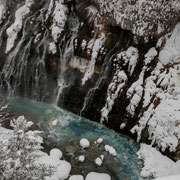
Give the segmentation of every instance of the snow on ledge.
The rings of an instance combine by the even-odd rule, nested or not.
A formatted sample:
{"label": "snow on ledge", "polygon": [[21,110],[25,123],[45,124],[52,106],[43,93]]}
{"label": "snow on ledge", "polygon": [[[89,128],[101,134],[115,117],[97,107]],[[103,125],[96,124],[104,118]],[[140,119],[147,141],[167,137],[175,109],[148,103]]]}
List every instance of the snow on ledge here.
{"label": "snow on ledge", "polygon": [[[170,159],[167,157],[162,155],[158,150],[154,148],[149,145],[143,144],[141,144],[140,150],[137,152],[138,158],[143,160],[144,162],[144,167],[142,168],[141,175],[143,177],[152,177],[156,178],[160,177],[167,176],[175,175],[180,173],[180,161],[175,162]],[[162,179],[157,179],[160,180],[164,180]],[[170,180],[172,179],[167,179]]]}

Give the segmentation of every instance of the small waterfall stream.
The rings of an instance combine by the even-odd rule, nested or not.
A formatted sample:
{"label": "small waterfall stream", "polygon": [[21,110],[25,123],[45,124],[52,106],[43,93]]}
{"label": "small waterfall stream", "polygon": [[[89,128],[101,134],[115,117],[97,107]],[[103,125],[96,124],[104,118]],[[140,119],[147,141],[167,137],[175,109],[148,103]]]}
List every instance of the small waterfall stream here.
{"label": "small waterfall stream", "polygon": [[[123,49],[124,41],[124,33],[123,31],[120,35],[119,39],[116,43],[114,47],[107,53],[104,59],[104,61],[102,65],[103,72],[102,75],[100,75],[97,81],[94,86],[90,89],[89,90],[86,95],[84,101],[82,108],[80,111],[80,117],[83,113],[83,111],[87,110],[91,104],[93,97],[97,89],[98,90],[100,88],[108,77],[111,70],[112,66],[113,59],[121,49],[122,47]],[[128,43],[130,42],[126,42],[126,46]]]}
{"label": "small waterfall stream", "polygon": [[66,42],[65,39],[62,39],[61,42],[62,43],[64,43],[64,47],[61,47],[61,44],[59,45],[60,57],[60,61],[58,69],[58,75],[57,86],[55,90],[55,100],[54,104],[58,106],[61,100],[60,99],[61,93],[62,95],[63,90],[71,85],[71,81],[67,81],[65,77],[65,72],[70,59],[74,56],[74,40],[76,39],[78,31],[79,25],[79,21],[77,16],[76,16],[73,12],[69,18],[68,23],[68,29],[69,31],[67,35],[71,34],[70,35],[70,37]]}

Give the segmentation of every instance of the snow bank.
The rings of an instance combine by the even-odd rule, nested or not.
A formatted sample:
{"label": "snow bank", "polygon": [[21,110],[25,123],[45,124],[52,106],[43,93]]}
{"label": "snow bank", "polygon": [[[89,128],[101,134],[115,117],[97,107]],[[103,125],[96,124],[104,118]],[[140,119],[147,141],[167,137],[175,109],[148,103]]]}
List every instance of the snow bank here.
{"label": "snow bank", "polygon": [[170,149],[170,151],[175,151],[178,144],[178,140],[180,139],[180,126],[178,126],[178,124],[180,121],[179,116],[180,118],[180,110],[179,112],[180,105],[180,101],[179,101],[172,99],[164,99],[164,101],[163,99],[157,108],[156,108],[152,117],[148,123],[149,127],[148,132],[149,130],[150,139],[152,140],[152,144],[156,143],[162,150],[163,152],[168,146]]}
{"label": "snow bank", "polygon": [[108,174],[102,173],[91,172],[89,173],[88,174],[85,179],[86,180],[111,180],[111,178]]}
{"label": "snow bank", "polygon": [[[57,149],[53,150],[52,148],[50,156],[46,154],[43,156],[39,158],[38,162],[46,165],[50,165],[55,167],[56,169],[54,170],[56,170],[54,174],[50,177],[47,177],[44,179],[49,180],[59,180],[59,179],[63,180],[69,177],[69,176],[71,169],[71,164],[68,162],[64,160],[60,160],[58,157],[62,157],[61,156],[59,153],[57,154]],[[54,155],[59,155],[57,157]]]}
{"label": "snow bank", "polygon": [[180,23],[178,23],[175,28],[170,38],[167,42],[163,50],[160,52],[159,57],[160,62],[164,65],[165,65],[172,62],[180,62]]}
{"label": "snow bank", "polygon": [[[176,163],[167,157],[162,155],[159,151],[149,145],[143,144],[141,144],[141,147],[139,151],[137,152],[138,158],[143,160],[144,162],[144,167],[142,168],[141,175],[143,177],[152,177],[152,176],[156,178],[157,177],[166,176],[175,175],[180,173],[180,161],[177,161]],[[167,179],[170,180],[172,179]]]}

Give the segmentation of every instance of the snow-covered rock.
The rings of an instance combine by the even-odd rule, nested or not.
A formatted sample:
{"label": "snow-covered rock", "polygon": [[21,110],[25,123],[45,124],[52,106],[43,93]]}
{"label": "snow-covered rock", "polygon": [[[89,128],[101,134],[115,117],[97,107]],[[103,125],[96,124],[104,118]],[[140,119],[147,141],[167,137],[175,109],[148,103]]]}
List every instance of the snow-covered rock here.
{"label": "snow-covered rock", "polygon": [[108,174],[102,173],[91,172],[89,173],[88,174],[85,179],[86,180],[111,180],[111,178]]}
{"label": "snow-covered rock", "polygon": [[105,151],[109,152],[111,155],[116,156],[117,156],[117,152],[116,151],[112,146],[106,145],[105,146]]}
{"label": "snow-covered rock", "polygon": [[103,163],[101,158],[96,158],[95,160],[95,164],[99,166],[103,165],[101,164]]}
{"label": "snow-covered rock", "polygon": [[84,138],[80,140],[80,144],[82,148],[87,148],[91,145],[90,144],[89,140],[88,140]]}
{"label": "snow-covered rock", "polygon": [[141,176],[146,177],[161,177],[179,174],[180,170],[180,161],[177,161],[176,163],[167,157],[162,155],[159,151],[149,145],[143,144],[141,144],[141,147],[139,151],[137,152],[138,158],[143,160],[144,162],[144,167],[143,167],[141,172]]}
{"label": "snow-covered rock", "polygon": [[69,180],[84,180],[84,177],[81,175],[74,175],[70,176]]}
{"label": "snow-covered rock", "polygon": [[61,159],[63,154],[62,153],[59,149],[55,148],[51,150],[50,153],[50,157],[55,158]]}
{"label": "snow-covered rock", "polygon": [[101,144],[103,142],[103,138],[98,138],[97,141],[98,144]]}
{"label": "snow-covered rock", "polygon": [[[49,180],[59,180],[59,179],[63,180],[68,178],[71,170],[71,164],[68,162],[64,160],[60,160],[58,156],[56,159],[54,156],[56,152],[57,154],[57,150],[55,153],[54,151],[54,149],[52,155],[48,156],[47,154],[39,158],[38,162],[41,163],[48,165],[54,166],[56,168],[55,171],[51,177],[47,177],[44,179]],[[57,155],[59,156],[59,154]]]}
{"label": "snow-covered rock", "polygon": [[166,44],[163,50],[160,52],[159,57],[160,62],[164,65],[165,65],[169,64],[167,63],[180,62],[180,47],[179,49],[180,45],[180,23],[178,23],[175,28],[170,38],[168,39]]}
{"label": "snow-covered rock", "polygon": [[85,157],[86,156],[83,155],[79,156],[78,161],[80,162],[84,162],[85,161]]}

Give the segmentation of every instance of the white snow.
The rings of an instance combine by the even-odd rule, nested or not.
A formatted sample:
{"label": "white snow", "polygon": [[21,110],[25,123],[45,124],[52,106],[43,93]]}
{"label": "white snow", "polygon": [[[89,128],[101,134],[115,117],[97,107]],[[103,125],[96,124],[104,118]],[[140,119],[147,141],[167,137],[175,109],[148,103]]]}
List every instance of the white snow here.
{"label": "white snow", "polygon": [[63,0],[58,0],[60,1],[55,1],[55,7],[54,11],[52,15],[53,15],[53,25],[51,26],[52,36],[55,42],[57,42],[57,40],[60,36],[62,31],[63,31],[65,24],[65,23],[67,19],[67,14],[68,10],[66,6],[62,4]]}
{"label": "white snow", "polygon": [[14,43],[20,30],[22,29],[22,23],[23,19],[26,15],[30,13],[30,8],[31,6],[34,2],[34,0],[26,0],[25,5],[21,6],[23,7],[18,8],[16,12],[15,13],[15,20],[14,22],[6,31],[8,37],[7,40],[6,53],[7,53],[14,47]]}
{"label": "white snow", "polygon": [[143,87],[144,75],[144,70],[140,73],[139,78],[136,82],[135,81],[132,85],[128,90],[127,93],[127,97],[131,99],[130,102],[130,103],[127,107],[126,109],[128,113],[129,112],[133,117],[136,108],[141,100],[142,98],[143,93],[143,89],[142,85]]}
{"label": "white snow", "polygon": [[152,140],[152,144],[156,143],[162,150],[163,152],[168,146],[170,149],[170,151],[175,151],[178,144],[178,140],[180,139],[180,128],[178,125],[180,122],[180,118],[179,120],[180,114],[180,101],[178,100],[179,101],[172,99],[164,99],[166,100],[162,100],[160,104],[155,110],[153,115],[148,123],[149,127],[149,131],[150,139]]}
{"label": "white snow", "polygon": [[[38,163],[42,163],[48,165],[50,165],[56,167],[56,171],[54,173],[51,177],[47,177],[44,179],[49,180],[59,180],[59,179],[63,180],[69,177],[69,176],[71,169],[71,164],[68,162],[64,160],[60,160],[58,157],[61,157],[60,151],[59,153],[56,148],[56,150],[51,149],[53,150],[50,151],[52,151],[49,157],[46,153],[44,156],[43,156],[39,158]],[[57,155],[57,158],[56,156],[54,155]]]}
{"label": "white snow", "polygon": [[169,176],[157,178],[154,180],[180,180],[180,175],[172,175],[174,176]]}
{"label": "white snow", "polygon": [[[176,163],[167,157],[162,155],[159,151],[149,145],[143,144],[141,144],[141,147],[139,151],[137,152],[138,158],[143,160],[144,162],[144,167],[143,167],[141,172],[141,176],[146,177],[150,177],[152,176],[156,178],[158,177],[167,176],[173,175],[180,174],[180,161],[177,161]],[[167,179],[170,180],[172,179]]]}
{"label": "white snow", "polygon": [[69,180],[84,180],[84,177],[81,175],[74,175],[70,176]]}
{"label": "white snow", "polygon": [[146,53],[144,57],[145,57],[145,65],[146,65],[151,62],[154,58],[156,55],[157,57],[158,52],[157,51],[153,46],[152,49],[151,47],[147,53]]}
{"label": "white snow", "polygon": [[102,159],[98,157],[98,158],[95,159],[95,164],[99,166],[101,166],[103,162],[102,163]]}
{"label": "white snow", "polygon": [[164,65],[168,64],[169,63],[176,62],[180,62],[180,47],[179,49],[180,45],[180,23],[178,23],[175,28],[171,36],[166,43],[166,44],[163,50],[160,52],[159,57],[160,62]]}
{"label": "white snow", "polygon": [[50,157],[55,158],[61,159],[63,154],[62,153],[59,149],[55,148],[51,150],[50,153]]}
{"label": "white snow", "polygon": [[117,156],[117,152],[116,151],[112,146],[106,145],[105,146],[105,151],[109,152],[109,154],[111,154],[113,156]]}
{"label": "white snow", "polygon": [[101,144],[103,142],[103,138],[98,138],[97,141],[98,144]]}
{"label": "white snow", "polygon": [[103,33],[101,33],[99,37],[91,42],[89,49],[92,49],[91,58],[88,68],[83,78],[82,79],[82,85],[84,85],[87,80],[91,78],[94,73],[95,63],[96,63],[96,59],[98,55],[99,50],[101,49],[105,41],[105,34]]}
{"label": "white snow", "polygon": [[85,157],[86,156],[83,155],[79,156],[78,161],[80,162],[84,162],[85,161]]}
{"label": "white snow", "polygon": [[101,110],[101,117],[100,121],[102,124],[105,120],[108,121],[108,115],[110,111],[111,111],[115,101],[119,94],[121,90],[124,86],[127,80],[127,76],[123,70],[117,69],[117,71],[115,73],[112,81],[108,87],[106,103],[104,107]]}
{"label": "white snow", "polygon": [[90,142],[86,139],[84,138],[80,140],[80,144],[82,148],[88,148],[90,146]]}
{"label": "white snow", "polygon": [[58,51],[57,50],[56,46],[54,42],[50,42],[52,43],[49,43],[49,52],[50,54],[54,54]]}
{"label": "white snow", "polygon": [[136,66],[139,55],[138,53],[138,49],[133,47],[129,47],[126,52],[126,56],[125,54],[126,58],[126,61],[129,61],[124,63],[128,63],[129,65],[128,70],[130,73],[131,76],[132,74],[133,73]]}
{"label": "white snow", "polygon": [[111,180],[111,178],[108,174],[102,173],[91,172],[89,173],[88,174],[85,179],[86,180]]}

